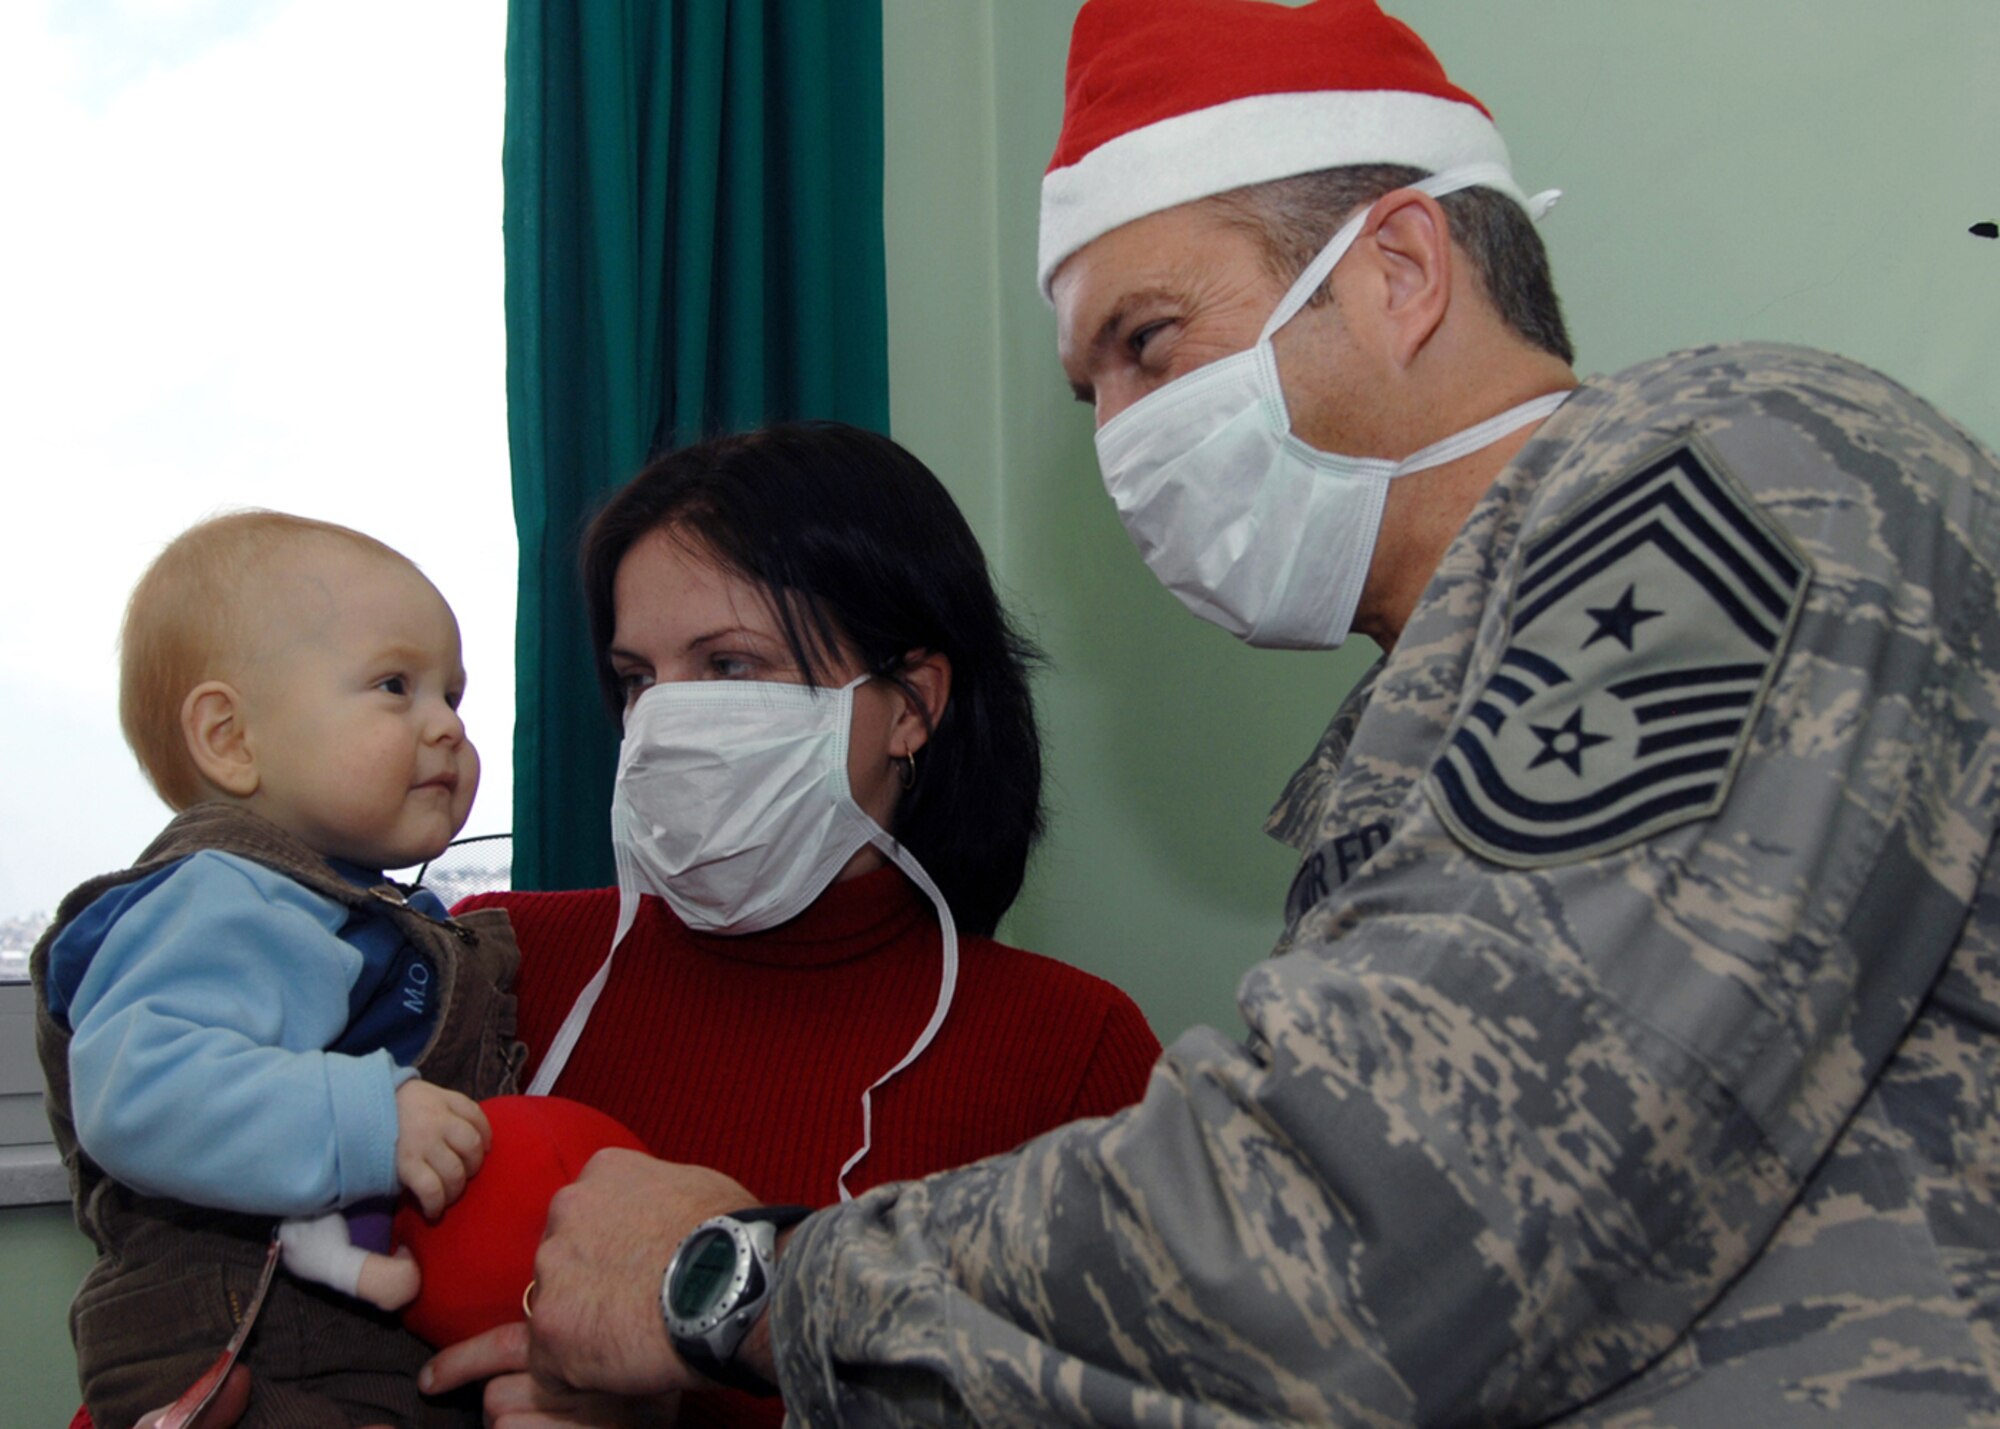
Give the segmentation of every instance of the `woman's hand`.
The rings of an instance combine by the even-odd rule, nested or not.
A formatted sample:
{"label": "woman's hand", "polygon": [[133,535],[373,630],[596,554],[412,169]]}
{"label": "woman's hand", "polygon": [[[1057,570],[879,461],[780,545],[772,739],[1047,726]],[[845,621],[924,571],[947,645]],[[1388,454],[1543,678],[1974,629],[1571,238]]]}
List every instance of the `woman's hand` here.
{"label": "woman's hand", "polygon": [[582,1426],[673,1425],[677,1415],[679,1394],[673,1391],[646,1400],[575,1390],[539,1380],[527,1372],[530,1326],[525,1322],[505,1325],[439,1352],[421,1372],[420,1386],[426,1394],[444,1393],[480,1379],[488,1380],[483,1399],[485,1423],[493,1429],[553,1429],[557,1426]]}

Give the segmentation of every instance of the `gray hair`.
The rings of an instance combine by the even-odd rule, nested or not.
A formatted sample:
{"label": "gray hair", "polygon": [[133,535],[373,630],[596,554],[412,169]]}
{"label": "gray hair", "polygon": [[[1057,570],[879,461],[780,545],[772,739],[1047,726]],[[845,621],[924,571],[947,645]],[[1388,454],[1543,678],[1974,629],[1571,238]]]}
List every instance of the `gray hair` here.
{"label": "gray hair", "polygon": [[[1454,239],[1470,259],[1484,289],[1504,323],[1533,346],[1573,364],[1575,355],[1552,281],[1546,251],[1532,221],[1515,201],[1493,189],[1476,187],[1454,191],[1440,199]],[[1427,176],[1423,169],[1385,164],[1335,167],[1235,189],[1207,200],[1230,221],[1248,230],[1262,242],[1269,267],[1281,281],[1292,283],[1353,210]],[[1323,302],[1326,288],[1311,301]]]}

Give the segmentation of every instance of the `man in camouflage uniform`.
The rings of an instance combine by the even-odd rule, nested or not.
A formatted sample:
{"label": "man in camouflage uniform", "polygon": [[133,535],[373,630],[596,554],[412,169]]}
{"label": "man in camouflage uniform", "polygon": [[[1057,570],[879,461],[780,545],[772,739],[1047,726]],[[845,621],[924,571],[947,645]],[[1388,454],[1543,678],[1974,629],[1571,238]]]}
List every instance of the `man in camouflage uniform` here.
{"label": "man in camouflage uniform", "polygon": [[[778,1259],[773,1313],[738,1358],[779,1378],[793,1413],[814,1424],[1614,1424],[1627,1426],[2000,1424],[2000,1116],[2000,885],[1990,864],[2000,774],[2000,474],[1990,456],[1917,397],[1844,359],[1775,346],[1701,349],[1576,386],[1558,316],[1525,322],[1479,227],[1531,205],[1439,103],[1476,108],[1370,0],[1326,0],[1295,10],[1224,0],[1090,0],[1078,18],[1063,146],[1045,188],[1043,282],[1056,304],[1066,367],[1101,422],[1249,346],[1325,233],[1355,207],[1357,230],[1321,301],[1277,331],[1286,421],[1309,448],[1383,456],[1339,469],[1386,492],[1365,588],[1334,624],[1373,633],[1387,649],[1273,812],[1272,831],[1303,854],[1280,952],[1242,983],[1248,1045],[1199,1029],[1169,1048],[1141,1105],[958,1172],[879,1190],[800,1226]],[[683,1378],[650,1305],[672,1239],[748,1194],[701,1171],[602,1157],[551,1214],[530,1358],[544,1380],[656,1389]],[[1149,562],[1192,607],[1252,638],[1315,644],[1288,605],[1225,589],[1259,555],[1253,525],[1148,524],[1159,490],[1132,496],[1123,439],[1100,440],[1109,480]],[[1285,253],[1291,173],[1378,161],[1437,171],[1479,164],[1479,188],[1442,199],[1364,173],[1301,255]],[[1329,128],[1295,62],[1363,112],[1359,154],[1300,145],[1273,95]],[[1246,113],[1211,90],[1174,109],[1179,78],[1271,72]],[[1568,392],[1540,424],[1413,454],[1483,419]],[[1152,433],[1181,431],[1181,395],[1149,406]],[[1212,493],[1160,478],[1184,512]],[[1265,148],[1280,168],[1241,175]]]}

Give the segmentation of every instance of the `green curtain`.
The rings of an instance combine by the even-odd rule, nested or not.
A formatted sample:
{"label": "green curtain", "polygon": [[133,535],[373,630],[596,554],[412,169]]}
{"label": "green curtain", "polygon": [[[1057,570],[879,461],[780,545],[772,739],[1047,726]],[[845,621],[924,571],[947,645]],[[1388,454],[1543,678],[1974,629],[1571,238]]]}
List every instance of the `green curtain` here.
{"label": "green curtain", "polygon": [[879,0],[512,0],[508,20],[504,170],[509,429],[520,566],[517,648],[514,883],[521,888],[587,887],[612,881],[607,813],[618,735],[597,694],[576,568],[577,539],[593,510],[652,454],[698,437],[791,417],[832,417],[886,432],[888,420],[886,308],[882,224],[882,21]]}

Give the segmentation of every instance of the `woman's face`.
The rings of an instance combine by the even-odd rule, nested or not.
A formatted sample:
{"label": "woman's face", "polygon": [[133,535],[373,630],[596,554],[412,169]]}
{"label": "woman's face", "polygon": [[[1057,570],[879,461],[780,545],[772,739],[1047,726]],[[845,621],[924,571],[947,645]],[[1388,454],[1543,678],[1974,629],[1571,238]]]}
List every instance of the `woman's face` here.
{"label": "woman's face", "polygon": [[[774,612],[760,588],[670,530],[656,530],[638,540],[619,563],[614,579],[614,631],[608,658],[625,692],[626,706],[654,684],[701,680],[743,680],[803,683]],[[901,786],[893,760],[920,747],[928,731],[904,694],[888,681],[872,680],[855,688],[848,760],[849,783],[856,802],[887,831],[894,832],[893,814]],[[844,646],[821,670],[821,678],[836,689],[863,673],[858,657]],[[868,845],[843,868],[841,879],[881,866],[881,855]]]}

